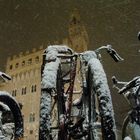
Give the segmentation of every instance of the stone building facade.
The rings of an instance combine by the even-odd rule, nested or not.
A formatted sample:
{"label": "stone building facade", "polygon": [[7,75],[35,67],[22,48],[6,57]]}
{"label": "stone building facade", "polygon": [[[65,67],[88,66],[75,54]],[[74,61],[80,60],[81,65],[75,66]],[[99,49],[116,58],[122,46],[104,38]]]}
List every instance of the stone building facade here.
{"label": "stone building facade", "polygon": [[11,74],[12,80],[7,84],[6,85],[6,90],[11,93],[11,95],[17,99],[17,101],[23,105],[22,108],[22,112],[24,120],[24,139],[27,140],[37,140],[38,138],[39,117],[40,95],[41,89],[40,85],[41,79],[41,70],[42,58],[42,54],[43,48],[40,48],[40,50],[36,50],[34,49],[31,53],[27,52],[23,55],[24,54],[20,54],[20,56],[15,56],[11,59],[8,59],[7,63],[6,74],[7,72],[10,76]]}
{"label": "stone building facade", "polygon": [[[24,140],[38,140],[39,117],[39,113],[41,89],[41,75],[42,55],[44,49],[42,45],[39,49],[33,49],[32,52],[21,53],[17,56],[13,56],[12,58],[8,58],[7,63],[6,69],[6,73],[10,75],[12,79],[9,83],[4,85],[4,87],[0,87],[1,89],[3,88],[9,92],[13,96],[23,105],[22,109],[22,113],[24,118]],[[87,50],[88,44],[88,36],[85,28],[83,24],[81,23],[80,16],[77,10],[74,10],[73,14],[71,16],[68,29],[68,37],[64,39],[63,39],[61,44],[63,44],[67,45],[77,52],[81,52]],[[79,89],[79,85],[75,85],[78,86]]]}

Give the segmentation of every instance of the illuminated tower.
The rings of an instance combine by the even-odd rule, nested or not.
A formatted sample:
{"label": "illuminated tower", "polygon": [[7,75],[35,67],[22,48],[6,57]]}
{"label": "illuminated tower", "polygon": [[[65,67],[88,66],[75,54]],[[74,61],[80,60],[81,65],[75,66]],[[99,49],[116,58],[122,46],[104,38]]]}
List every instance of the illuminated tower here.
{"label": "illuminated tower", "polygon": [[80,15],[77,9],[75,9],[71,15],[69,24],[68,29],[68,31],[69,35],[67,39],[63,40],[63,44],[65,44],[72,48],[74,51],[78,52],[82,52],[87,50],[89,41],[87,32],[86,31],[85,27],[82,23],[80,19]]}

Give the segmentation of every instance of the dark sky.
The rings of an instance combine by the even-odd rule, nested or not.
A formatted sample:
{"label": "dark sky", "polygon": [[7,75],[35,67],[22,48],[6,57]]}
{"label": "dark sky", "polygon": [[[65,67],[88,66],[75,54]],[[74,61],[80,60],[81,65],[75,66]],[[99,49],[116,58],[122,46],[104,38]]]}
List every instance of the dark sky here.
{"label": "dark sky", "polygon": [[[104,59],[103,64],[110,80],[111,75],[115,75],[122,79],[129,80],[134,76],[140,74],[140,53],[137,52],[140,48],[140,43],[137,39],[137,34],[140,29],[140,0],[25,0],[0,0],[0,70],[4,69],[7,57],[12,55],[17,54],[21,51],[32,50],[30,49],[34,47],[38,47],[42,44],[46,44],[48,42],[62,39],[68,35],[67,29],[70,16],[74,8],[78,9],[80,13],[82,22],[83,22],[87,30],[89,37],[90,42],[89,49],[93,49],[98,47],[102,45],[111,44],[121,55],[125,59],[124,63],[116,64],[105,54],[103,54]],[[115,98],[122,98],[114,94]],[[119,103],[114,103],[116,107],[116,109],[118,104]],[[119,104],[121,105],[121,101]]]}
{"label": "dark sky", "polygon": [[47,41],[60,40],[67,36],[67,28],[71,12],[75,8],[79,9],[81,15],[81,19],[85,25],[89,35],[90,41],[90,49],[95,48],[101,45],[110,43],[115,47],[122,50],[127,51],[130,47],[135,48],[140,44],[137,40],[136,35],[140,28],[140,0],[115,0],[117,1],[109,0],[48,0],[27,0],[25,3],[25,0],[0,0],[0,54],[0,69],[2,69],[5,62],[6,56],[12,55],[19,52],[23,50],[27,50],[34,47],[38,47],[40,45],[49,42]]}

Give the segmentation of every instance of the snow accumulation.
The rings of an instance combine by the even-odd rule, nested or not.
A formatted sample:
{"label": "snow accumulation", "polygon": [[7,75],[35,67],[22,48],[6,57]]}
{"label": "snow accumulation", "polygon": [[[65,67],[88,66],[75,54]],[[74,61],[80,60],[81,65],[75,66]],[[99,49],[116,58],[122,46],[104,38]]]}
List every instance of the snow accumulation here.
{"label": "snow accumulation", "polygon": [[69,46],[63,45],[52,45],[48,46],[49,47],[45,50],[46,56],[46,60],[55,60],[57,57],[58,53],[65,53],[63,54],[68,53],[73,53],[73,50],[68,47]]}
{"label": "snow accumulation", "polygon": [[73,50],[67,46],[65,45],[52,45],[48,46],[46,50],[45,49],[46,53],[50,51],[54,50],[60,53],[65,53],[69,51],[73,52]]}
{"label": "snow accumulation", "polygon": [[14,134],[14,126],[15,128],[14,123],[7,123],[3,125],[4,137],[5,135],[5,140],[11,140],[11,138]]}
{"label": "snow accumulation", "polygon": [[12,138],[14,134],[14,124],[12,123],[6,123],[8,124],[4,124],[2,130],[0,130],[0,140],[13,140],[13,138]]}
{"label": "snow accumulation", "polygon": [[64,53],[73,52],[70,48],[64,45],[55,45],[51,46],[47,46],[49,47],[45,50],[46,56],[46,60],[50,61],[44,65],[46,66],[44,68],[42,78],[43,76],[42,81],[42,88],[49,88],[47,89],[55,88],[56,86],[57,71],[60,63],[60,61],[57,57],[58,53]]}
{"label": "snow accumulation", "polygon": [[73,106],[78,105],[80,102],[81,104],[82,97],[81,95],[81,97],[74,100],[73,102]]}
{"label": "snow accumulation", "polygon": [[93,58],[97,58],[97,56],[95,52],[93,51],[84,51],[86,52],[82,53],[82,57],[86,62],[90,62],[88,61],[91,60]]}
{"label": "snow accumulation", "polygon": [[[108,129],[112,129],[112,131],[115,131],[116,129],[114,118],[114,113],[113,108],[112,101],[109,88],[108,85],[107,78],[102,65],[99,60],[94,57],[95,58],[90,59],[88,63],[89,67],[90,65],[91,71],[93,74],[93,80],[92,78],[94,85],[95,90],[96,88],[97,94],[99,98],[100,103],[99,103],[100,108],[99,108],[101,116],[102,116],[105,122],[105,126],[104,126],[106,130],[107,131],[111,131]],[[109,119],[108,121],[105,119]],[[108,136],[109,138],[109,135]]]}
{"label": "snow accumulation", "polygon": [[[105,122],[104,126],[107,132],[109,131],[110,132],[112,131],[114,132],[115,127],[114,114],[112,105],[112,101],[109,88],[108,85],[106,75],[100,62],[97,58],[97,56],[95,52],[93,51],[87,51],[81,54],[82,59],[86,61],[91,68],[91,70],[93,74],[93,82],[95,86],[100,102],[100,110],[101,116],[103,116],[105,120]],[[42,78],[42,89],[52,89],[56,88],[57,71],[59,67],[60,61],[58,57],[57,56],[59,53],[70,54],[70,52],[74,52],[71,49],[66,46],[56,45],[52,46],[49,46],[45,51],[46,55],[46,59],[47,61],[44,67]],[[50,131],[50,124],[49,119],[50,121],[51,102],[51,97],[50,93],[47,92],[49,91],[42,91],[41,100],[40,106],[41,104],[40,113],[40,135],[43,135],[39,138],[47,138],[47,132]],[[74,104],[76,104],[81,100],[76,100],[75,99]],[[111,138],[111,133],[109,133],[107,137],[110,138]],[[107,119],[108,117],[109,119],[109,120]]]}
{"label": "snow accumulation", "polygon": [[125,140],[133,140],[128,136],[123,139]]}
{"label": "snow accumulation", "polygon": [[125,139],[128,140],[132,140],[130,139],[134,140],[132,139],[136,140],[140,140],[140,126],[135,122],[133,123],[129,123],[129,130],[132,130],[130,132],[132,133],[128,134],[130,135],[125,138],[129,137],[127,138],[132,137],[129,139]]}
{"label": "snow accumulation", "polygon": [[[23,132],[23,124],[20,109],[19,111],[20,107],[18,103],[8,92],[4,91],[0,91],[0,101],[6,104],[11,110],[16,121],[14,122],[16,126],[15,130],[14,134],[15,132],[15,136],[22,136]],[[4,130],[5,127],[8,131],[8,133],[12,134],[10,132],[10,130],[12,130],[11,126],[12,128],[12,125],[10,124],[6,124],[4,128],[4,125],[2,126]],[[6,131],[5,129],[5,133],[7,133]],[[8,128],[9,125],[9,130]],[[8,140],[7,138],[6,140]]]}
{"label": "snow accumulation", "polygon": [[[45,64],[42,76],[41,87],[43,89],[52,89],[56,88],[57,72],[59,67],[60,61],[58,57],[57,57],[59,53],[70,54],[74,52],[71,49],[64,45],[54,45],[52,46],[47,46],[49,47],[45,50],[47,63]],[[50,93],[51,92],[46,91],[42,91],[41,95],[40,108],[40,120],[39,137],[41,140],[43,139],[47,139],[49,135],[50,127],[50,121],[51,103],[52,101]]]}
{"label": "snow accumulation", "polygon": [[51,109],[51,105],[52,99],[51,101],[51,96],[48,92],[44,91],[41,93],[41,97],[40,112],[40,126],[39,130],[40,140],[45,139],[47,139],[49,134],[50,128],[50,118],[51,120],[50,115]]}
{"label": "snow accumulation", "polygon": [[0,102],[0,106],[2,106],[2,108],[6,111],[10,111],[10,108],[6,105],[4,103]]}
{"label": "snow accumulation", "polygon": [[[112,105],[110,91],[109,89],[107,80],[106,75],[100,62],[98,59],[91,59],[89,62],[89,66],[91,67],[91,71],[94,73],[93,76],[93,82],[95,85],[99,85],[100,83],[100,88],[96,89],[98,90],[102,90],[99,92],[101,93],[100,98],[103,96],[107,97],[105,98],[109,98],[111,99],[107,101],[109,101],[107,105],[109,106],[105,106],[104,110],[107,116],[108,115],[114,115],[113,108],[112,110]],[[104,83],[106,84],[101,84]],[[112,112],[113,114],[110,113]]]}
{"label": "snow accumulation", "polygon": [[[0,130],[1,128],[0,133],[0,139],[3,140],[10,140],[12,135],[14,134],[14,124],[12,123],[7,123],[3,125],[1,124],[0,128],[1,126]],[[0,91],[0,96],[9,96],[11,98],[16,102],[16,101],[8,92],[4,91]],[[4,103],[0,102],[0,104],[4,109],[5,110],[10,111],[10,108],[6,105]],[[0,119],[3,119],[1,117],[3,116],[1,116]],[[3,133],[4,131],[4,135]]]}
{"label": "snow accumulation", "polygon": [[46,88],[49,89],[57,87],[56,86],[57,72],[60,62],[60,61],[58,58],[54,61],[50,62],[46,64],[44,68],[42,78],[43,76],[41,84],[42,86],[42,88]]}

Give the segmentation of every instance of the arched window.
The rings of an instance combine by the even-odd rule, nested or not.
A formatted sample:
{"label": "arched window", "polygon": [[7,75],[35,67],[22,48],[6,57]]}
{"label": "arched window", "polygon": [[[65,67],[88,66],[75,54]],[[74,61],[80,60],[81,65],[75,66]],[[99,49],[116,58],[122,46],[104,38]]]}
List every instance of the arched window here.
{"label": "arched window", "polygon": [[36,92],[36,88],[37,86],[36,85],[32,85],[31,88],[31,92],[33,92],[31,93]]}
{"label": "arched window", "polygon": [[36,56],[35,58],[35,62],[38,63],[39,61],[39,56]]}
{"label": "arched window", "polygon": [[35,120],[35,112],[33,115],[33,123]]}
{"label": "arched window", "polygon": [[25,95],[26,93],[26,89],[28,88],[25,87],[23,88],[22,89],[22,95]]}
{"label": "arched window", "polygon": [[35,120],[35,113],[30,113],[29,120],[29,122],[34,122]]}

